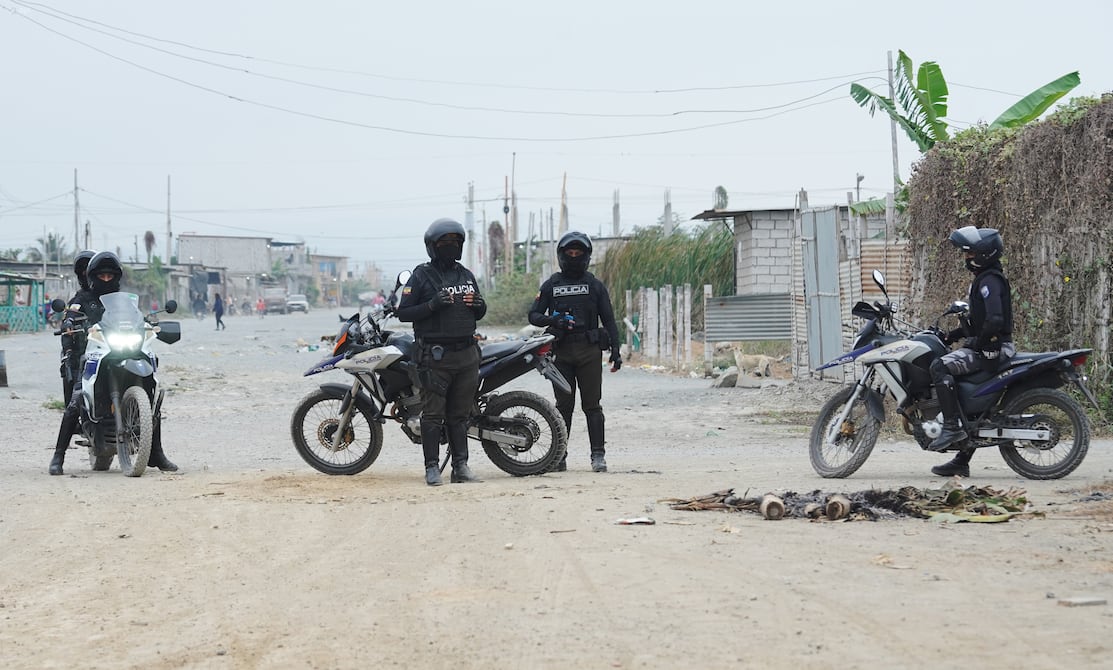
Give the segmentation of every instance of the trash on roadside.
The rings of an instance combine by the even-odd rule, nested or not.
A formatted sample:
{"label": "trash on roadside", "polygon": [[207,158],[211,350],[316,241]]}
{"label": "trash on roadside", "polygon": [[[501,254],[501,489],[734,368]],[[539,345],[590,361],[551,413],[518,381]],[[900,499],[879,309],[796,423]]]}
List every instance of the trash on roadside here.
{"label": "trash on roadside", "polygon": [[656,521],[651,518],[647,517],[635,517],[631,518],[621,518],[615,521],[615,525],[655,525]]}

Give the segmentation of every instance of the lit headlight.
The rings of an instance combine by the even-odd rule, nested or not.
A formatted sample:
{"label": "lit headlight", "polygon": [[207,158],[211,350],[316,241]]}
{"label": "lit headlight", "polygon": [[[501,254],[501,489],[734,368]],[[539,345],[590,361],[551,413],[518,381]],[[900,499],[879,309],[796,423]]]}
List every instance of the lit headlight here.
{"label": "lit headlight", "polygon": [[138,333],[109,333],[106,338],[108,344],[111,349],[126,351],[137,349],[142,344],[142,335]]}

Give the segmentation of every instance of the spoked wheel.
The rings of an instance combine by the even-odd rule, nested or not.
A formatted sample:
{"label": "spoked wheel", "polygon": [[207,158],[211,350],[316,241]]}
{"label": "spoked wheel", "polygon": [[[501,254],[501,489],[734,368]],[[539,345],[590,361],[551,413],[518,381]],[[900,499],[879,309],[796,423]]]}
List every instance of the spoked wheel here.
{"label": "spoked wheel", "polygon": [[142,475],[146,469],[152,445],[153,421],[150,399],[144,389],[138,386],[132,386],[125,391],[121,399],[119,409],[122,422],[122,431],[117,436],[117,454],[121,471],[127,476],[137,477]]}
{"label": "spoked wheel", "polygon": [[1057,389],[1037,388],[1020,394],[1008,404],[1005,413],[1027,427],[1049,430],[1049,440],[1017,440],[999,447],[1000,452],[1005,461],[1015,472],[1029,479],[1055,479],[1063,477],[1075,470],[1082,462],[1088,451],[1090,436],[1088,420],[1080,406],[1067,394]]}
{"label": "spoked wheel", "polygon": [[562,419],[552,403],[534,393],[523,391],[513,391],[493,397],[487,404],[483,415],[513,419],[507,422],[490,423],[488,427],[522,439],[526,444],[503,443],[493,439],[481,439],[484,450],[490,460],[500,469],[513,476],[526,476],[542,474],[549,471],[558,464],[565,454],[567,446],[567,432]]}
{"label": "spoked wheel", "polygon": [[332,475],[353,475],[363,471],[374,463],[381,451],[383,436],[382,426],[369,411],[359,405],[355,406],[341,440],[334,445],[334,438],[339,428],[342,398],[318,389],[304,397],[295,409],[291,422],[291,431],[296,450],[309,465],[321,472]]}
{"label": "spoked wheel", "polygon": [[876,443],[882,424],[867,410],[865,393],[860,394],[842,424],[835,425],[856,387],[850,386],[840,390],[823,406],[811,432],[809,447],[811,464],[816,473],[825,478],[845,478],[857,471],[867,459]]}

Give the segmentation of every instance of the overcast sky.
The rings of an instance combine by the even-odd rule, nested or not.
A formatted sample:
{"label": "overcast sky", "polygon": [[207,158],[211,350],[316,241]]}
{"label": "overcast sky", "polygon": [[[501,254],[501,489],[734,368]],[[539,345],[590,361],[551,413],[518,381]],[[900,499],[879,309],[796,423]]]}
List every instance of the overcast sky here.
{"label": "overcast sky", "polygon": [[[1080,70],[1082,83],[1070,97],[1113,91],[1113,56],[1108,35],[1113,5],[1097,0],[920,3],[567,0],[560,2],[411,2],[303,1],[0,0],[0,249],[32,247],[46,230],[74,242],[73,170],[78,170],[81,222],[91,222],[93,248],[120,250],[129,259],[147,229],[156,233],[156,254],[165,257],[167,180],[170,176],[172,231],[302,240],[315,252],[349,256],[392,273],[424,260],[421,235],[432,220],[446,216],[464,221],[467,184],[475,186],[475,220],[501,220],[505,180],[513,175],[522,237],[531,216],[559,212],[562,178],[566,175],[571,228],[610,235],[613,192],[619,190],[624,234],[658,221],[669,188],[673,209],[686,219],[711,206],[714,187],[726,187],[732,208],[792,208],[799,188],[807,188],[812,205],[843,203],[862,173],[861,197],[883,196],[893,181],[888,118],[870,116],[847,95],[853,80],[885,93],[886,52],[904,49],[915,63],[938,61],[951,88],[949,119],[957,129],[992,120],[1020,97],[1065,73]],[[917,151],[902,135],[898,144],[901,177],[907,179]]]}

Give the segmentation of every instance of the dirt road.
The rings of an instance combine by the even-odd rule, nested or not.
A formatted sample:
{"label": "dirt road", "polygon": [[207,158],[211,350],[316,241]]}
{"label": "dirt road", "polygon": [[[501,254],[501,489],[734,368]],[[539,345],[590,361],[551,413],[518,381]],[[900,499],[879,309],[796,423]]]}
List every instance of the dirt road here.
{"label": "dirt road", "polygon": [[[7,668],[646,668],[1109,667],[1113,606],[1061,606],[1067,597],[1113,598],[1113,516],[1075,501],[1113,477],[1113,443],[1096,440],[1085,463],[1065,481],[1037,482],[1019,479],[994,452],[977,455],[970,484],[1025,488],[1041,518],[1018,518],[1002,524],[941,524],[915,519],[881,522],[763,521],[756,513],[678,512],[657,501],[733,488],[739,493],[942,486],[927,470],[942,459],[887,436],[858,474],[847,480],[820,480],[808,464],[805,417],[815,412],[830,387],[816,384],[764,390],[712,389],[707,380],[670,376],[629,366],[605,379],[609,474],[590,472],[582,414],[573,425],[568,472],[532,478],[506,477],[473,447],[472,464],[483,484],[424,486],[419,449],[388,425],[382,456],[371,469],[355,477],[328,477],[305,466],[293,449],[287,424],[294,404],[315,382],[300,376],[322,352],[298,352],[297,341],[313,343],[339,326],[335,311],[227,319],[227,331],[215,332],[212,319],[184,321],[182,342],[160,346],[163,382],[169,389],[164,442],[180,473],[125,478],[117,471],[93,473],[82,451],[71,449],[61,478],[45,474],[61,412],[45,405],[60,396],[56,339],[49,334],[3,336],[10,386],[0,392],[0,666]],[[550,394],[545,381],[533,375],[519,386]],[[647,516],[656,525],[615,525],[617,519]]]}

